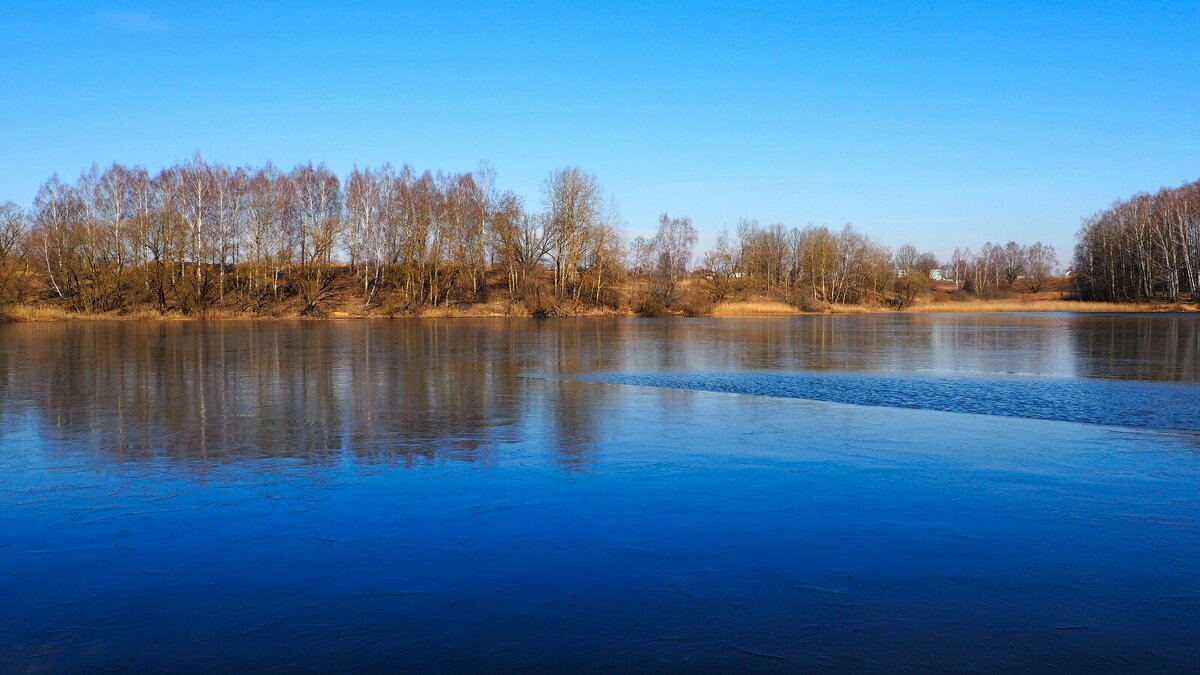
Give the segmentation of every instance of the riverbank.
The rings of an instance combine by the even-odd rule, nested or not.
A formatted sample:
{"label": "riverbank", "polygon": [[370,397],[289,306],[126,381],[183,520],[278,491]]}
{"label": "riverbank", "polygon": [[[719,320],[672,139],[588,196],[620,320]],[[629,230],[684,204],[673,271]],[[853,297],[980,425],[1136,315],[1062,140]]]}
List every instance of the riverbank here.
{"label": "riverbank", "polygon": [[715,306],[711,316],[732,318],[739,317],[802,315],[809,314],[862,314],[891,313],[914,314],[939,313],[1012,313],[1035,312],[1120,313],[1169,312],[1194,312],[1200,310],[1196,305],[1168,303],[1113,303],[1060,300],[983,300],[939,301],[917,304],[901,310],[878,306],[854,305],[838,305],[824,311],[805,311],[782,302],[765,300],[755,301],[738,301],[722,303]]}
{"label": "riverbank", "polygon": [[[1112,303],[1020,297],[1006,300],[935,300],[916,304],[901,310],[881,306],[859,305],[837,305],[817,311],[803,309],[777,300],[763,299],[728,301],[714,304],[709,311],[690,315],[729,318],[897,313],[907,314],[954,313],[962,314],[981,313],[1064,312],[1087,313],[1144,313],[1199,312],[1200,306],[1187,303]],[[303,316],[296,312],[251,313],[222,308],[211,309],[203,314],[185,314],[175,311],[161,312],[151,307],[109,312],[77,312],[55,305],[13,305],[0,309],[0,321],[17,322],[106,321],[177,321],[264,320],[330,320],[408,318],[535,318],[524,305],[506,300],[479,304],[424,308],[417,312],[389,313],[378,310],[356,311],[343,308],[320,315]],[[553,317],[634,317],[640,314],[628,309],[600,308],[582,305],[575,308],[560,308]],[[685,316],[668,312],[665,316]]]}

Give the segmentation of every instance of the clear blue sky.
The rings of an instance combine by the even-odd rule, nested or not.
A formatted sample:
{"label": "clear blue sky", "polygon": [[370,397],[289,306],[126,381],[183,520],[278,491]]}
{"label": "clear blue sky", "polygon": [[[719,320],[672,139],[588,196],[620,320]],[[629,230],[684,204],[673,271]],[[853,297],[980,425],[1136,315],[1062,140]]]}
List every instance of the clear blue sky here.
{"label": "clear blue sky", "polygon": [[1054,243],[1066,261],[1080,218],[1122,196],[1200,178],[1200,2],[1143,4],[885,3],[776,4],[616,3],[511,6],[507,3],[281,3],[268,7],[216,1],[180,4],[10,2],[0,7],[0,198],[28,205],[39,183],[55,171],[71,178],[93,162],[139,163],[154,169],[200,151],[208,159],[236,163],[324,161],[343,176],[352,166],[408,162],[419,168],[471,170],[484,158],[496,166],[501,182],[536,204],[541,180],[551,168],[573,164],[595,173],[619,203],[630,235],[650,231],[659,211],[692,216],[706,246],[721,227],[743,216],[792,225],[849,223],[892,247],[908,241],[945,256],[954,246],[1007,238]]}

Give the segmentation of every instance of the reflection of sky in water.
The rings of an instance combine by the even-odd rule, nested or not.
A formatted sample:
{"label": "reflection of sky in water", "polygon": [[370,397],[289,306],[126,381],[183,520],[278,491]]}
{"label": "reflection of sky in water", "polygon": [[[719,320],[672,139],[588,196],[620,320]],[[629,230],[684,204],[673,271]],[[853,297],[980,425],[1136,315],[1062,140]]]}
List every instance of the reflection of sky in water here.
{"label": "reflection of sky in water", "polygon": [[[862,381],[1038,383],[1095,397],[1089,409],[1147,402],[1120,392],[1179,391],[1154,405],[1177,412],[1196,407],[1196,322],[1160,317],[879,317],[730,321],[394,322],[0,326],[0,670],[113,668],[250,670],[289,662],[324,670],[412,669],[747,670],[1030,669],[1187,670],[1200,656],[1194,635],[1200,612],[1200,460],[1193,435],[1063,422],[653,387],[630,387],[577,381],[603,373],[765,377],[768,388],[787,378],[856,383]],[[962,395],[957,410],[986,400]]]}

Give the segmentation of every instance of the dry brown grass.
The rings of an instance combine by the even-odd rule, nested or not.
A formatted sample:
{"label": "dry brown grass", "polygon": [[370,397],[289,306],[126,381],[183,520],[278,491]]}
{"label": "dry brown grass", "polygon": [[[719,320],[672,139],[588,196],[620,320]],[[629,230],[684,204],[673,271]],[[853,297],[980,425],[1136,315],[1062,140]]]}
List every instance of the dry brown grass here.
{"label": "dry brown grass", "polygon": [[182,319],[189,318],[179,314],[169,315],[139,311],[124,314],[97,312],[77,312],[55,305],[12,305],[3,308],[0,313],[6,320],[24,322],[53,322],[82,320],[95,321],[141,319]]}
{"label": "dry brown grass", "polygon": [[18,304],[0,308],[0,318],[10,321],[27,322],[96,321],[155,320],[162,321],[207,320],[243,320],[257,317],[237,311],[221,308],[210,309],[204,316],[182,314],[176,311],[161,312],[154,308],[144,307],[135,308],[119,312],[78,312],[56,305],[32,305]]}
{"label": "dry brown grass", "polygon": [[43,306],[14,305],[3,308],[2,313],[5,319],[12,321],[44,322],[53,321],[64,321],[72,319],[88,318],[81,314],[70,312],[65,309],[54,306]]}
{"label": "dry brown grass", "polygon": [[[298,317],[293,314],[271,315],[254,315],[227,308],[210,308],[204,316],[194,316],[173,312],[163,313],[152,307],[141,307],[119,312],[74,312],[57,305],[37,305],[15,304],[0,309],[0,320],[24,322],[56,322],[78,320],[106,321],[125,320],[208,320],[212,321],[293,318],[326,319],[379,318],[388,316],[377,309],[364,312],[349,304],[319,317]],[[1200,311],[1196,304],[1085,302],[1033,296],[1018,296],[1001,300],[962,300],[935,299],[904,309],[904,313],[968,313],[1047,312],[1115,313],[1146,312]],[[418,315],[425,318],[522,318],[531,316],[527,307],[507,300],[494,300],[486,303],[425,309]],[[721,302],[712,306],[710,315],[716,317],[780,317],[814,314],[778,300],[756,298]],[[630,316],[631,310],[579,305],[571,307],[560,307],[559,316]],[[838,305],[816,313],[857,314],[895,312],[888,308],[869,305]]]}
{"label": "dry brown grass", "polygon": [[423,318],[492,318],[529,316],[528,310],[518,304],[505,301],[493,301],[489,302],[465,306],[458,306],[427,308],[422,311],[419,316]]}
{"label": "dry brown grass", "polygon": [[1062,300],[1018,299],[1007,300],[977,300],[933,302],[925,304],[917,304],[903,311],[910,313],[967,313],[1022,312],[1062,312],[1113,313],[1183,311],[1195,311],[1193,306],[1158,303],[1115,303]]}
{"label": "dry brown grass", "polygon": [[728,301],[719,303],[712,309],[712,316],[725,317],[752,316],[780,316],[797,315],[805,313],[797,308],[780,301],[766,300],[749,300],[747,301]]}
{"label": "dry brown grass", "polygon": [[[939,300],[918,304],[902,311],[906,313],[974,313],[1041,312],[1115,313],[1188,311],[1200,311],[1196,305],[1157,303],[1114,303],[1078,301],[1026,296],[1000,300],[969,300],[961,301]],[[759,299],[744,301],[729,301],[717,304],[711,316],[724,317],[787,316],[813,313],[804,311],[780,301]],[[897,310],[874,305],[839,305],[829,308],[828,313],[845,314],[889,313]]]}
{"label": "dry brown grass", "polygon": [[[228,308],[220,307],[207,309],[202,317],[197,317],[206,320],[241,320],[254,318],[254,315]],[[155,315],[161,319],[163,314],[150,310],[146,310],[147,315]],[[179,317],[183,319],[188,317]]]}

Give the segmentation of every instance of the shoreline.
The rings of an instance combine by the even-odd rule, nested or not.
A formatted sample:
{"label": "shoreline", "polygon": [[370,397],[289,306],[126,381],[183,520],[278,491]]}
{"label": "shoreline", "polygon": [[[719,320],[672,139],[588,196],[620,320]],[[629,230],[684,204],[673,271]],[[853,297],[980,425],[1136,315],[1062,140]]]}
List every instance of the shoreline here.
{"label": "shoreline", "polygon": [[318,316],[302,316],[294,314],[255,314],[216,309],[203,315],[187,315],[175,312],[161,313],[156,310],[138,310],[123,312],[76,312],[52,305],[18,305],[0,309],[0,323],[55,323],[89,321],[169,321],[188,322],[211,321],[323,321],[413,319],[482,319],[605,318],[770,318],[806,316],[842,316],[876,314],[981,314],[1065,312],[1083,314],[1194,314],[1200,311],[1200,306],[1184,303],[1113,303],[1061,300],[994,301],[976,300],[923,303],[903,309],[862,305],[843,305],[821,310],[804,310],[779,301],[728,301],[714,305],[711,311],[697,315],[669,313],[656,317],[647,317],[629,310],[589,310],[552,317],[535,317],[519,306],[501,307],[491,304],[426,309],[418,313],[390,315],[382,312],[357,313],[337,311]]}

